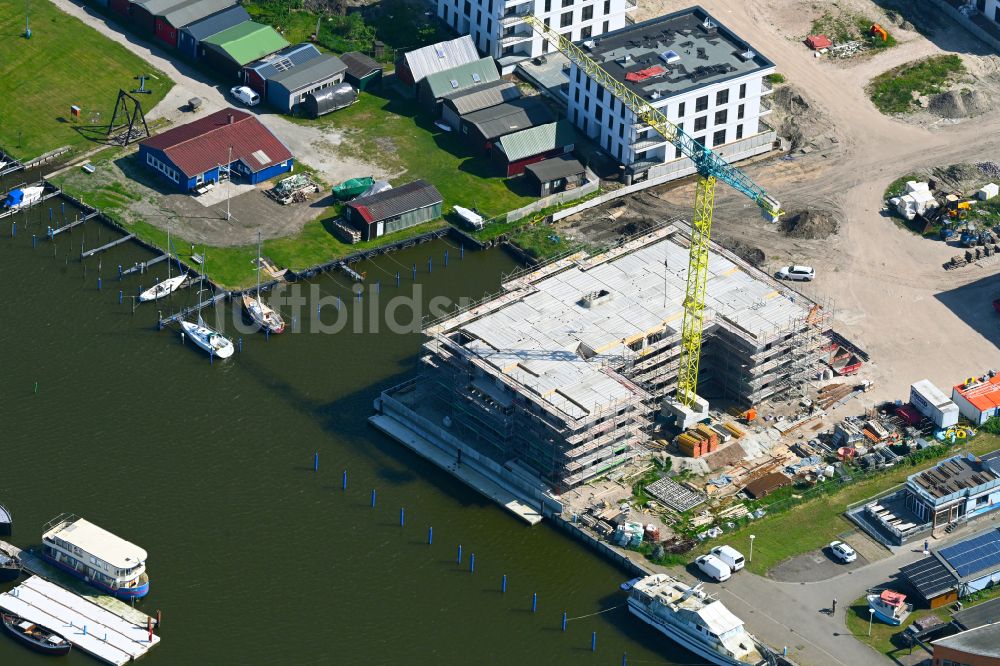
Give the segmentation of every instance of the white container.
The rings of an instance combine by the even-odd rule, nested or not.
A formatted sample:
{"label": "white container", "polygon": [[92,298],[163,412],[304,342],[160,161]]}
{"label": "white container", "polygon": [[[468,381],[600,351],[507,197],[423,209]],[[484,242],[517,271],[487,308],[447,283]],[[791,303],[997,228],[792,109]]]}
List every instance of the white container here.
{"label": "white container", "polygon": [[988,200],[1000,194],[1000,187],[995,183],[989,183],[979,190],[977,192],[977,198],[980,200]]}
{"label": "white container", "polygon": [[931,419],[938,428],[947,428],[957,424],[959,415],[959,407],[930,381],[925,379],[911,385],[910,394],[910,402],[918,411]]}

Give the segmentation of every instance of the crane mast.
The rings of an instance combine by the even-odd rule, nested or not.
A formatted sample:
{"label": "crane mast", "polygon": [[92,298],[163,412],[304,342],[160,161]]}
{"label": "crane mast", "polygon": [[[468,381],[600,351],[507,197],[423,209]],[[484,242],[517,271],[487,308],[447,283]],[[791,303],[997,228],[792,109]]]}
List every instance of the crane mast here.
{"label": "crane mast", "polygon": [[704,146],[673,123],[661,112],[606,71],[582,49],[534,16],[522,19],[533,29],[591,78],[617,98],[642,122],[646,123],[693,162],[698,172],[686,285],[676,398],[678,403],[687,408],[695,407],[697,397],[697,386],[703,334],[710,243],[716,184],[721,180],[754,201],[775,222],[783,213],[778,202],[740,170],[727,163],[724,158]]}

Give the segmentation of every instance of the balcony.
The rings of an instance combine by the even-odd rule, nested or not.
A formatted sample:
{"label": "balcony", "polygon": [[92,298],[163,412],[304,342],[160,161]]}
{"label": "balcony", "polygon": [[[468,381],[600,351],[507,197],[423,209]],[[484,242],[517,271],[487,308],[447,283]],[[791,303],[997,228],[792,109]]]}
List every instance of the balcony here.
{"label": "balcony", "polygon": [[761,96],[768,95],[773,93],[773,86],[765,77],[761,83]]}
{"label": "balcony", "polygon": [[502,46],[509,46],[513,44],[531,40],[533,37],[533,33],[530,29],[526,32],[513,32],[509,34],[502,35],[499,41]]}
{"label": "balcony", "polygon": [[652,136],[640,138],[633,142],[632,145],[634,149],[637,153],[646,151],[656,147],[662,146],[667,141],[654,133]]}
{"label": "balcony", "polygon": [[503,26],[512,26],[521,23],[525,17],[532,15],[533,11],[530,5],[507,10],[500,19],[500,24]]}
{"label": "balcony", "polygon": [[759,116],[763,116],[771,113],[773,109],[773,104],[768,100],[762,98],[760,102]]}
{"label": "balcony", "polygon": [[626,12],[630,12],[637,9],[637,0],[625,0],[625,8]]}

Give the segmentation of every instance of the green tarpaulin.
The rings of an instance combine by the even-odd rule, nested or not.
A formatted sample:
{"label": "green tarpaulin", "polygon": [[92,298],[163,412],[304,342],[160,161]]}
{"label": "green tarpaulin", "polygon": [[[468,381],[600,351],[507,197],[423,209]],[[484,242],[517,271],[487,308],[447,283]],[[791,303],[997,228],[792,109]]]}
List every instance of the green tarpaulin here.
{"label": "green tarpaulin", "polygon": [[333,187],[332,191],[335,197],[340,200],[346,200],[356,196],[362,193],[374,184],[374,179],[371,177],[363,177],[350,179]]}

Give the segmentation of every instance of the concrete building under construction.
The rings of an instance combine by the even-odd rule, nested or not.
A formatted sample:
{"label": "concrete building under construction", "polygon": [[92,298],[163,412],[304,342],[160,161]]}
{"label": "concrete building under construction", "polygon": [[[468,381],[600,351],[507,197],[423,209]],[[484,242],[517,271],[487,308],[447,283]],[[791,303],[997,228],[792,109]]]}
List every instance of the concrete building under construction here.
{"label": "concrete building under construction", "polygon": [[[458,460],[485,462],[494,474],[532,491],[542,485],[558,494],[646,452],[647,434],[665,399],[675,391],[688,257],[687,237],[675,222],[592,257],[581,252],[515,275],[503,283],[500,294],[428,326],[422,372],[417,379],[383,395],[380,415],[398,422]],[[712,246],[707,287],[707,310],[699,392],[749,405],[774,396],[817,372],[827,315],[818,306],[718,246]]]}

